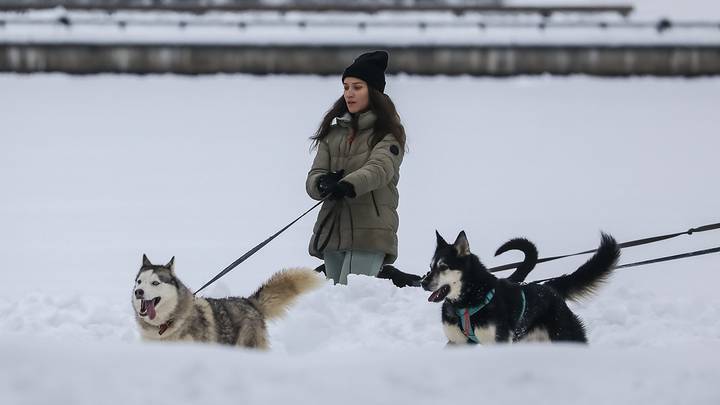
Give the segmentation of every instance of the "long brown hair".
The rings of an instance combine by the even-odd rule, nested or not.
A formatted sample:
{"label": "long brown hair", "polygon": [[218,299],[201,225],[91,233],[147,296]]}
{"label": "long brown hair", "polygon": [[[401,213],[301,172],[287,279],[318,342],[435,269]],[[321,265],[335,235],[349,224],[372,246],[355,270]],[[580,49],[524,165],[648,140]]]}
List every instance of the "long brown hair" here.
{"label": "long brown hair", "polygon": [[[399,115],[393,102],[389,96],[373,88],[368,87],[369,101],[369,108],[376,114],[376,120],[373,126],[373,135],[369,142],[372,147],[382,140],[388,133],[392,133],[396,138],[404,150],[406,143],[406,134]],[[326,113],[322,120],[320,126],[310,139],[314,141],[312,147],[315,148],[329,133],[333,119],[342,116],[348,112],[347,106],[343,96],[341,96]],[[352,128],[357,131],[357,114],[352,114]]]}

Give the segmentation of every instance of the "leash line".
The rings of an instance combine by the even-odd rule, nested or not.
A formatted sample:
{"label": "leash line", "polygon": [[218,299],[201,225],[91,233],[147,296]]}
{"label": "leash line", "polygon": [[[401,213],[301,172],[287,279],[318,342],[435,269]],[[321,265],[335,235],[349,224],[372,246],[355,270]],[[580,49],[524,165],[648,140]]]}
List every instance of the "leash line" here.
{"label": "leash line", "polygon": [[[720,229],[720,223],[715,223],[693,228],[683,232],[679,232],[651,237],[639,239],[618,244],[619,249],[645,245],[677,237],[683,235],[692,235],[693,233],[697,233]],[[596,252],[597,248],[576,253],[564,255],[542,258],[537,260],[537,264],[560,259]],[[523,263],[521,262],[517,262],[499,266],[488,269],[491,272],[496,272],[516,268]]]}
{"label": "leash line", "polygon": [[268,238],[253,248],[229,265],[204,285],[192,294],[195,295],[222,277],[243,262],[262,248],[298,221],[313,210],[323,203],[328,198],[325,197],[290,223]]}
{"label": "leash line", "polygon": [[720,246],[714,248],[685,253],[648,260],[627,264],[620,265],[615,267],[616,269],[623,268],[633,267],[642,265],[662,262],[691,257],[703,255],[720,252]]}
{"label": "leash line", "polygon": [[[328,244],[332,235],[333,229],[335,228],[340,212],[340,201],[336,201],[334,206],[330,210],[325,217],[320,223],[317,233],[313,241],[313,247],[316,251],[320,252],[324,251]],[[332,216],[332,221],[328,230],[327,236],[326,237],[318,248],[318,243],[323,232],[324,231],[328,221]]]}
{"label": "leash line", "polygon": [[[648,260],[625,264],[614,267],[614,269],[627,268],[656,263],[664,262],[673,260],[698,256],[720,252],[720,245],[718,247],[679,254],[675,255],[667,256]],[[530,283],[541,283],[552,280],[559,277],[552,277],[550,278],[542,279],[529,282]]]}

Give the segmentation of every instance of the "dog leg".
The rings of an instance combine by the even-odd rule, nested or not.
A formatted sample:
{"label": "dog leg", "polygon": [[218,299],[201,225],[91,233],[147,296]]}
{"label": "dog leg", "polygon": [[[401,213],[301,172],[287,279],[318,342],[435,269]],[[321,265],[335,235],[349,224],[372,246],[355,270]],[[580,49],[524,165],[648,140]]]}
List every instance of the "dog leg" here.
{"label": "dog leg", "polygon": [[510,343],[512,342],[512,338],[509,329],[504,327],[499,327],[496,329],[495,340],[498,343]]}

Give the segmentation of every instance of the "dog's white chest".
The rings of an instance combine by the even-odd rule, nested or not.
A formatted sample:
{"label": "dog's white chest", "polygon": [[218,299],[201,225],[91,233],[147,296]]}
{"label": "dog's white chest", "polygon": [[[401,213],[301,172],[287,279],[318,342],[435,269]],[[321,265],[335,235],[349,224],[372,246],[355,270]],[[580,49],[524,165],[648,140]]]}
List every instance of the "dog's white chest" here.
{"label": "dog's white chest", "polygon": [[[486,345],[496,343],[496,326],[493,324],[489,324],[482,327],[478,326],[474,328],[474,333],[479,343]],[[450,342],[457,344],[466,344],[468,339],[458,325],[452,325],[443,323],[444,331],[446,336]]]}

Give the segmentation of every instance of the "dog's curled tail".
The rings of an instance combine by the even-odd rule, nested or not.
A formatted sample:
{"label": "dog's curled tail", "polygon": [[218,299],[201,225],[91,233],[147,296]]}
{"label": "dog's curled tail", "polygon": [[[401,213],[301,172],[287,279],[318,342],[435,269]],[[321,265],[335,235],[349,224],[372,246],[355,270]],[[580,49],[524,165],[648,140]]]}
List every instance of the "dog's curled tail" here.
{"label": "dog's curled tail", "polygon": [[536,266],[538,259],[538,251],[534,244],[525,238],[516,238],[508,241],[498,248],[494,256],[498,256],[510,250],[518,250],[524,253],[524,260],[508,278],[511,281],[518,283],[523,282],[532,269]]}
{"label": "dog's curled tail", "polygon": [[324,278],[313,270],[309,268],[294,268],[292,269],[286,269],[276,273],[261,286],[249,299],[267,319],[271,319],[278,318],[284,315],[289,307],[296,300],[298,296],[321,286],[324,282]]}
{"label": "dog's curled tail", "polygon": [[614,268],[620,256],[620,250],[614,238],[608,234],[602,233],[602,240],[600,246],[594,255],[574,272],[568,275],[561,276],[546,282],[545,285],[552,287],[565,299],[575,300],[589,297],[595,293],[597,288],[605,282]]}

